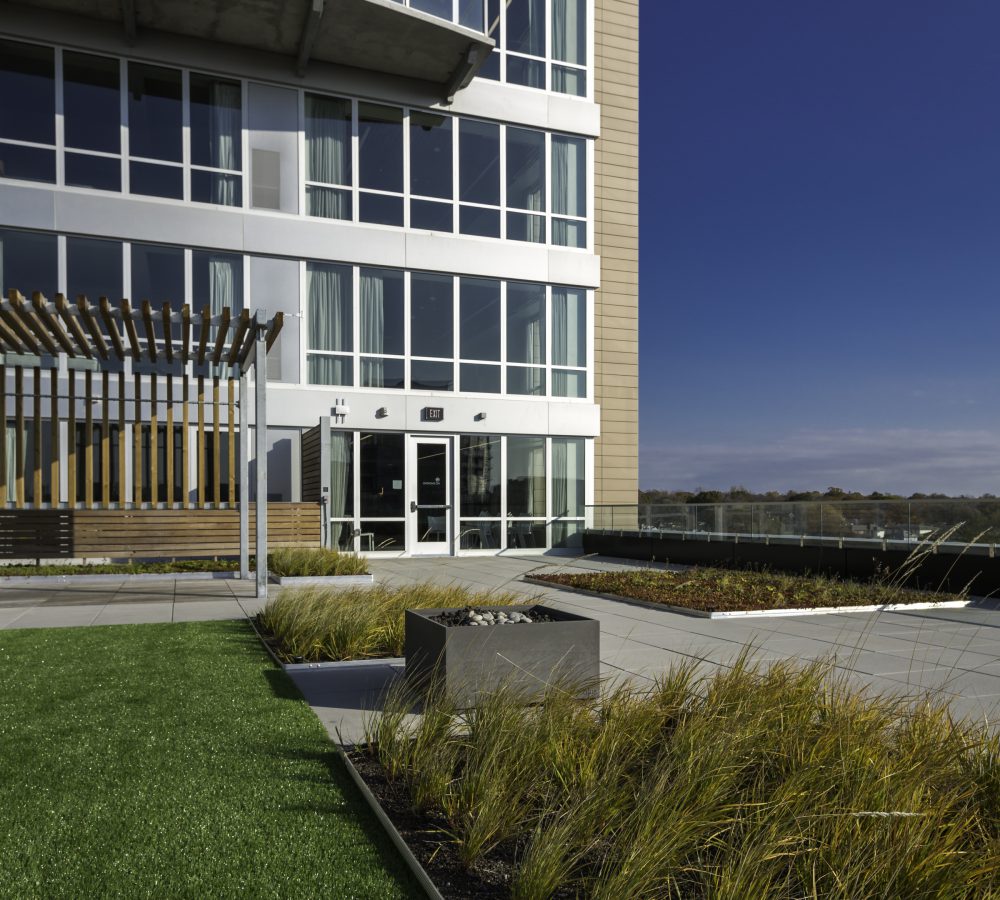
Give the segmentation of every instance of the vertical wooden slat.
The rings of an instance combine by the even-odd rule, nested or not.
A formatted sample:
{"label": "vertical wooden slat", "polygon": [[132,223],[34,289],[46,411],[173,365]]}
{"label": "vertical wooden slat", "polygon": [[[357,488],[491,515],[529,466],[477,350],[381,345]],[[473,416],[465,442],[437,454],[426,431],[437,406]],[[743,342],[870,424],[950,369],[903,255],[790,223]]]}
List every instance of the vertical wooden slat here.
{"label": "vertical wooden slat", "polygon": [[127,501],[127,469],[126,446],[126,379],[123,370],[118,377],[118,434],[117,443],[118,465],[118,478],[119,482],[118,489],[119,504],[123,509]]}
{"label": "vertical wooden slat", "polygon": [[67,500],[70,507],[74,507],[77,501],[76,425],[76,371],[71,369],[67,371],[68,379],[68,406],[67,429],[68,434],[67,447],[67,475],[68,493]]}
{"label": "vertical wooden slat", "polygon": [[[174,481],[174,444],[173,375],[168,374],[166,378],[167,393],[166,408],[166,427],[165,450],[166,476],[166,495],[165,500],[169,508],[175,502]],[[169,304],[164,304],[166,310]],[[168,341],[167,347],[171,346]]]}
{"label": "vertical wooden slat", "polygon": [[32,487],[32,502],[35,508],[39,508],[42,502],[42,427],[41,404],[41,369],[36,367],[32,370],[33,392],[32,427],[33,432]]}
{"label": "vertical wooden slat", "polygon": [[206,458],[204,406],[205,402],[204,377],[198,375],[198,389],[197,402],[198,408],[197,431],[197,455],[198,477],[198,507],[205,508],[205,466]]}
{"label": "vertical wooden slat", "polygon": [[94,478],[93,455],[93,386],[92,371],[88,369],[85,373],[85,435],[84,439],[85,479],[84,491],[86,508],[93,508],[93,484]]}
{"label": "vertical wooden slat", "polygon": [[138,507],[142,501],[142,448],[141,431],[142,427],[141,404],[141,375],[137,373],[134,377],[134,411],[133,434],[133,503]]}
{"label": "vertical wooden slat", "polygon": [[230,505],[236,503],[235,482],[235,402],[234,398],[235,384],[234,379],[230,377],[227,381],[228,385],[228,408],[227,413],[228,435],[228,501]]}
{"label": "vertical wooden slat", "polygon": [[7,485],[7,405],[6,376],[6,367],[0,364],[0,388],[3,394],[3,408],[2,431],[0,435],[0,505],[5,505],[13,491],[13,485]]}
{"label": "vertical wooden slat", "polygon": [[56,507],[60,500],[60,463],[61,455],[59,403],[58,390],[59,385],[58,370],[52,369],[50,373],[50,443],[51,447],[50,466],[50,494],[52,507]]}
{"label": "vertical wooden slat", "polygon": [[104,508],[110,507],[111,486],[110,481],[110,416],[109,412],[110,400],[109,396],[110,390],[110,377],[108,371],[102,371],[102,391],[103,395],[102,408],[101,455],[101,503]]}
{"label": "vertical wooden slat", "polygon": [[182,430],[183,434],[181,448],[182,503],[185,508],[188,506],[190,497],[190,486],[189,471],[190,449],[189,378],[186,368],[185,369],[182,379]]}
{"label": "vertical wooden slat", "polygon": [[24,464],[25,443],[24,436],[24,411],[23,398],[24,390],[23,367],[15,366],[15,451],[16,455],[15,464],[15,489],[16,507],[20,509],[25,506]]}
{"label": "vertical wooden slat", "polygon": [[158,402],[158,376],[151,374],[151,404],[150,427],[150,485],[151,501],[154,506],[159,502],[158,487],[158,414],[157,406]]}
{"label": "vertical wooden slat", "polygon": [[221,499],[220,440],[220,384],[217,374],[213,379],[213,405],[212,409],[213,421],[213,476],[211,494],[213,504],[218,504]]}

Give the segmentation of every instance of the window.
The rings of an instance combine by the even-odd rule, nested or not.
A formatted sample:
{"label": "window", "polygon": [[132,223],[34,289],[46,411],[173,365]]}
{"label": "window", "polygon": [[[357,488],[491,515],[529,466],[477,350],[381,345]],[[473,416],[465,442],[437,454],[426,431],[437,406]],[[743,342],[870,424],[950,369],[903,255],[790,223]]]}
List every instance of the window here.
{"label": "window", "polygon": [[461,520],[460,545],[461,549],[500,549],[501,485],[501,438],[497,435],[461,436],[460,441],[459,499]]}
{"label": "window", "polygon": [[131,291],[129,295],[136,303],[146,299],[161,302],[170,300],[175,311],[185,302],[184,276],[184,250],[180,248],[139,244],[131,244]]}
{"label": "window", "polygon": [[191,186],[191,197],[193,201],[230,206],[242,206],[242,107],[241,87],[240,83],[192,73],[190,77]]}
{"label": "window", "polygon": [[586,396],[587,389],[586,380],[586,295],[583,290],[557,287],[552,289],[552,396],[578,398]]}
{"label": "window", "polygon": [[182,138],[182,80],[180,71],[161,67],[129,63],[129,97],[128,110],[130,166],[130,191],[136,194],[183,199]]}
{"label": "window", "polygon": [[453,307],[454,279],[450,276],[415,273],[411,276],[410,328],[411,389],[450,391],[454,389],[454,368]]}
{"label": "window", "polygon": [[402,271],[361,268],[359,304],[361,387],[400,389],[404,388],[404,288]]}
{"label": "window", "polygon": [[[509,210],[524,210],[534,213],[545,212],[546,157],[544,133],[526,129],[507,127],[506,132],[507,205]],[[530,215],[524,212],[507,211],[507,238],[517,240],[535,242],[545,242],[545,219],[543,215]]]}
{"label": "window", "polygon": [[587,209],[586,194],[586,142],[580,138],[552,135],[552,243],[563,246],[583,248],[587,245],[586,222]]}
{"label": "window", "polygon": [[95,305],[98,297],[105,296],[115,302],[124,295],[122,274],[123,268],[122,246],[119,242],[77,237],[66,238],[67,276],[67,295],[74,298],[81,294],[86,295]]}
{"label": "window", "polygon": [[65,181],[67,185],[114,191],[121,191],[120,63],[115,59],[65,51],[63,55],[63,83],[64,99]]}
{"label": "window", "polygon": [[55,74],[54,51],[50,48],[0,40],[0,94],[3,98],[3,114],[0,118],[0,177],[54,183],[56,179],[55,150]]}
{"label": "window", "polygon": [[329,218],[350,220],[352,216],[352,163],[351,140],[352,121],[351,102],[345,99],[305,94],[306,182],[306,209],[308,215]]}
{"label": "window", "polygon": [[501,0],[487,0],[487,34],[496,42],[496,49],[478,74],[483,77],[523,86],[583,97],[587,95],[587,9],[585,0]]}
{"label": "window", "polygon": [[34,291],[41,291],[50,297],[57,291],[58,253],[57,237],[53,235],[0,229],[0,290],[5,298],[9,290],[16,289],[29,299]]}
{"label": "window", "polygon": [[413,111],[410,115],[410,227],[449,232],[453,231],[453,211],[451,202],[453,195],[453,174],[452,123],[451,117]]}
{"label": "window", "polygon": [[545,289],[544,285],[509,283],[507,287],[507,362],[521,365],[507,365],[507,394],[545,396],[545,357],[546,339],[545,316]]}
{"label": "window", "polygon": [[585,508],[585,447],[583,438],[553,438],[551,442],[552,458],[552,509],[553,523],[552,546],[580,546],[580,533],[584,524]]}
{"label": "window", "polygon": [[352,386],[354,382],[352,349],[353,319],[352,274],[351,267],[312,263],[308,263],[307,268],[308,347],[307,364],[307,379],[309,384],[338,385]]}
{"label": "window", "polygon": [[[507,531],[508,547],[545,547],[546,475],[545,438],[532,436],[509,436],[507,440]],[[536,521],[526,521],[532,518]]]}
{"label": "window", "polygon": [[460,230],[461,234],[500,238],[500,167],[499,163],[500,127],[491,123],[462,119],[459,124],[459,170]]}
{"label": "window", "polygon": [[360,221],[378,224],[403,226],[403,113],[401,109],[368,103],[358,103],[360,209],[359,214]]}

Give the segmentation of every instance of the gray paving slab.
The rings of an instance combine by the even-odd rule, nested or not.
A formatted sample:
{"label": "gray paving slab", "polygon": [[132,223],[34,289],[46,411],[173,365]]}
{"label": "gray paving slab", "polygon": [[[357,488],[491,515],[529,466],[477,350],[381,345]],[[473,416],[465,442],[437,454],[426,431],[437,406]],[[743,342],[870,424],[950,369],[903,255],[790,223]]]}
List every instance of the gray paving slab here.
{"label": "gray paving slab", "polygon": [[246,613],[235,597],[227,600],[223,599],[200,602],[176,603],[172,604],[172,621],[178,622],[187,621],[206,621],[245,618]]}
{"label": "gray paving slab", "polygon": [[58,608],[46,606],[34,607],[26,609],[23,614],[5,627],[12,628],[37,628],[84,626],[91,625],[102,610],[102,606],[88,605]]}
{"label": "gray paving slab", "polygon": [[109,604],[101,608],[90,624],[99,625],[146,624],[170,622],[172,618],[173,604],[169,601],[163,602],[143,601],[145,602]]}

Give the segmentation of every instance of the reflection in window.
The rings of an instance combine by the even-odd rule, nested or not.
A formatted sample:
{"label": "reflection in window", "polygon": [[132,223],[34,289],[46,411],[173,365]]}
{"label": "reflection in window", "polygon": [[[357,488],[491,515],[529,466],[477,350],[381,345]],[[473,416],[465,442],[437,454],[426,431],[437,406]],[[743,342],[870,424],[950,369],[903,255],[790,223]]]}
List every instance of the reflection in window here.
{"label": "reflection in window", "polygon": [[193,166],[225,171],[204,171],[192,170],[192,200],[230,206],[242,204],[242,179],[237,174],[226,174],[241,171],[242,100],[240,83],[192,73],[190,77],[191,161]]}
{"label": "reflection in window", "polygon": [[349,189],[343,190],[315,185],[306,186],[308,215],[337,219],[352,219],[350,186],[352,181],[351,142],[351,102],[345,99],[306,94],[305,99],[306,133],[306,180],[324,185],[340,185]]}
{"label": "reflection in window", "polygon": [[498,549],[500,545],[501,483],[501,438],[495,435],[462,436],[460,440],[460,469],[459,482],[461,524],[460,529],[460,548],[465,549]]}
{"label": "reflection in window", "polygon": [[585,483],[584,440],[580,438],[552,438],[552,516],[557,517],[583,517],[585,513],[584,505],[585,501],[584,487]]}
{"label": "reflection in window", "polygon": [[[410,191],[412,195],[437,198],[451,201],[453,194],[453,182],[452,117],[413,111],[410,115]],[[411,202],[411,227],[452,231],[452,213],[450,205],[436,204],[425,200]]]}
{"label": "reflection in window", "polygon": [[507,510],[509,516],[544,516],[546,507],[545,486],[545,439],[541,437],[525,436],[510,436],[507,440]]}
{"label": "reflection in window", "polygon": [[462,278],[460,284],[460,355],[462,359],[494,361],[500,361],[500,282],[491,280],[472,278]]}
{"label": "reflection in window", "polygon": [[307,377],[310,384],[353,385],[353,359],[348,355],[353,348],[353,323],[352,272],[350,267],[309,262],[307,269],[308,336]]}
{"label": "reflection in window", "polygon": [[12,288],[19,291],[29,299],[34,291],[40,291],[50,297],[56,292],[58,248],[56,235],[34,233],[0,229],[0,289],[4,298]]}
{"label": "reflection in window", "polygon": [[403,517],[405,513],[404,500],[405,459],[404,454],[405,435],[396,433],[360,433],[360,515],[370,517]]}
{"label": "reflection in window", "polygon": [[499,126],[491,123],[462,119],[460,123],[460,145],[459,149],[460,169],[460,201],[497,206],[500,201]]}
{"label": "reflection in window", "polygon": [[123,267],[122,246],[119,242],[69,236],[66,240],[67,272],[67,293],[71,298],[83,293],[94,302],[101,296],[106,296],[113,301],[123,297],[122,272]]}

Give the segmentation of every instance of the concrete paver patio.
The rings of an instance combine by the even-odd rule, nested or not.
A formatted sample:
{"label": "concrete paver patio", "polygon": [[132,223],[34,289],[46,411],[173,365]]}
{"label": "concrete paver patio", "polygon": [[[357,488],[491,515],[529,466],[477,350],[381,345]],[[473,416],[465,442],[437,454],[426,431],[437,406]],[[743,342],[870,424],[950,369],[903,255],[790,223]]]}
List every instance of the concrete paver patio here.
{"label": "concrete paver patio", "polygon": [[[560,608],[591,616],[601,621],[602,675],[610,680],[627,679],[646,685],[670,664],[684,658],[710,666],[727,665],[747,647],[755,660],[835,658],[837,666],[853,679],[876,690],[914,696],[928,690],[939,691],[951,701],[957,714],[993,720],[1000,705],[1000,604],[988,600],[973,608],[745,619],[709,620],[526,584],[519,580],[528,573],[635,568],[636,563],[600,558],[566,558],[527,555],[467,558],[375,559],[369,563],[377,581],[399,585],[424,581],[488,590],[515,590]],[[236,580],[192,581],[165,580],[130,584],[124,581],[80,586],[0,587],[0,628],[46,627],[241,618],[259,611],[253,584]],[[399,660],[300,669],[290,673],[331,734],[349,741],[358,738],[364,716],[386,684],[403,672]]]}

